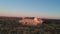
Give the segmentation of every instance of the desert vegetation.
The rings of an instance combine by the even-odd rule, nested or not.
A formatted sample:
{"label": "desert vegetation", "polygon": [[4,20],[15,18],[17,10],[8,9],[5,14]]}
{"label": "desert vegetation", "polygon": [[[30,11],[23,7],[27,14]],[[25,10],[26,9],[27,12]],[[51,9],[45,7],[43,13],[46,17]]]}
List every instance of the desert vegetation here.
{"label": "desert vegetation", "polygon": [[19,22],[20,19],[18,18],[19,19],[15,18],[14,19],[12,18],[0,18],[0,34],[60,34],[60,20],[51,20],[49,19],[44,21],[44,23],[40,25],[39,23],[37,26],[31,26],[23,25],[20,23]]}

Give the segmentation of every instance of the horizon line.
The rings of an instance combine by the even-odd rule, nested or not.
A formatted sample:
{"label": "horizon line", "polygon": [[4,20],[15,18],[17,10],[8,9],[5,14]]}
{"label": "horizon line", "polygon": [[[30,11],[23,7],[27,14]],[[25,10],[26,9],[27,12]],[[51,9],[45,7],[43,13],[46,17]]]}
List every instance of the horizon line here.
{"label": "horizon line", "polygon": [[[36,16],[0,16],[1,17],[34,17]],[[60,18],[51,18],[41,17],[37,17],[38,18],[49,19],[60,19]]]}

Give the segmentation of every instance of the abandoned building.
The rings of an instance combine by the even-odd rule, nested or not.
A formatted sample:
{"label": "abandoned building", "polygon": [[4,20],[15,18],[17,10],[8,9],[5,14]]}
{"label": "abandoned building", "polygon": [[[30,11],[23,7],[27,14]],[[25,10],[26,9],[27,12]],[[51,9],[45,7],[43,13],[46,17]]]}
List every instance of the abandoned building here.
{"label": "abandoned building", "polygon": [[40,19],[39,21],[37,17],[31,18],[27,18],[23,17],[22,20],[19,21],[19,23],[21,23],[25,25],[33,25],[42,24],[43,22],[44,21]]}

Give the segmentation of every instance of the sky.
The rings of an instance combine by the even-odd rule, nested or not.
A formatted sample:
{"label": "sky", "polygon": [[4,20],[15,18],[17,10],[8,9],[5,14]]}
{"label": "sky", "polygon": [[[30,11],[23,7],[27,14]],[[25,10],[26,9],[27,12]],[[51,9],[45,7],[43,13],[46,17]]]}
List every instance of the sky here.
{"label": "sky", "polygon": [[37,16],[43,18],[56,18],[60,19],[60,0],[0,0],[0,16],[15,16],[19,17],[22,16]]}

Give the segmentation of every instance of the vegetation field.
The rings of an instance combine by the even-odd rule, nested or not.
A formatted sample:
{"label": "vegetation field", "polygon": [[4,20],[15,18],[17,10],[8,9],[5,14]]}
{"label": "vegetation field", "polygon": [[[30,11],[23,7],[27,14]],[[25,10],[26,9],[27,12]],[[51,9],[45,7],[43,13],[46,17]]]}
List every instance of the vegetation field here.
{"label": "vegetation field", "polygon": [[0,34],[60,34],[60,20],[55,20],[49,19],[44,21],[43,24],[40,25],[39,23],[37,26],[31,26],[23,25],[20,23],[19,22],[20,19],[15,18],[17,19],[13,18],[15,19],[11,18],[0,18]]}

